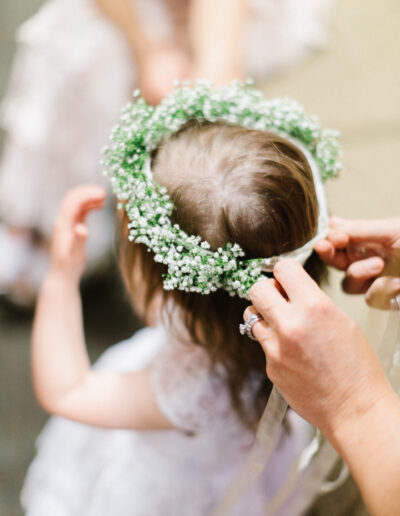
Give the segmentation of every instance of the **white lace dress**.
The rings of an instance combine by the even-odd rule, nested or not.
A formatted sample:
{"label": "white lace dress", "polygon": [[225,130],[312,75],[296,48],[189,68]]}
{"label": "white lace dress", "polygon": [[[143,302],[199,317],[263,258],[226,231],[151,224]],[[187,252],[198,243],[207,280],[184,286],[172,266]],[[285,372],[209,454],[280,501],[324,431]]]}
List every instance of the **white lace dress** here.
{"label": "white lace dress", "polygon": [[[220,375],[210,373],[207,356],[202,348],[169,342],[163,329],[147,329],[137,333],[134,337],[111,348],[99,360],[97,367],[118,370],[133,370],[149,367],[153,387],[160,409],[175,426],[176,430],[146,431],[106,430],[71,422],[60,418],[51,418],[38,439],[38,453],[29,469],[22,494],[22,502],[28,516],[204,516],[210,514],[247,455],[254,437],[239,421],[231,407],[226,383]],[[291,411],[289,418],[291,431],[282,430],[277,446],[260,480],[243,497],[232,514],[239,516],[260,516],[265,514],[265,505],[274,495],[287,476],[290,466],[309,439],[309,425]],[[250,385],[244,395],[249,395],[254,387]]]}
{"label": "white lace dress", "polygon": [[[99,164],[100,149],[106,144],[111,128],[117,119],[121,107],[129,98],[137,82],[137,71],[130,51],[122,34],[96,7],[94,0],[48,0],[34,17],[21,26],[17,34],[18,47],[8,89],[2,104],[1,125],[8,135],[0,166],[0,217],[17,226],[38,228],[44,235],[49,235],[61,197],[69,187],[82,182],[103,182]],[[265,77],[301,59],[312,50],[324,44],[326,39],[327,16],[332,0],[249,0],[250,14],[244,44],[244,51],[247,75],[254,77]],[[133,0],[136,4],[147,31],[152,38],[169,39],[172,33],[171,16],[162,0]],[[105,212],[93,214],[93,219],[99,230],[92,232],[90,257],[101,256],[110,246],[110,219]]]}

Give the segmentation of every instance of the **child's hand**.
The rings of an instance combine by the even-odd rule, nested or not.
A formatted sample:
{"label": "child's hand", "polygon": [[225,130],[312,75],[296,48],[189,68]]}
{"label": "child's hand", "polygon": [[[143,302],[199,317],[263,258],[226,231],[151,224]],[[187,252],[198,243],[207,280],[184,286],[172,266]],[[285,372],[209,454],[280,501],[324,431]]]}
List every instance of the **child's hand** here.
{"label": "child's hand", "polygon": [[88,236],[88,230],[85,223],[88,213],[93,210],[102,208],[106,195],[106,190],[100,186],[87,184],[76,187],[72,189],[65,195],[54,227],[51,246],[51,271],[57,274],[61,274],[69,279],[75,281],[79,281],[84,271],[86,263],[86,248],[85,244]]}
{"label": "child's hand", "polygon": [[190,72],[190,63],[188,57],[185,52],[178,48],[167,46],[155,46],[148,49],[144,55],[139,58],[139,88],[142,94],[148,103],[154,105],[159,104],[161,100],[173,90],[173,83],[175,79],[180,80],[189,78]]}

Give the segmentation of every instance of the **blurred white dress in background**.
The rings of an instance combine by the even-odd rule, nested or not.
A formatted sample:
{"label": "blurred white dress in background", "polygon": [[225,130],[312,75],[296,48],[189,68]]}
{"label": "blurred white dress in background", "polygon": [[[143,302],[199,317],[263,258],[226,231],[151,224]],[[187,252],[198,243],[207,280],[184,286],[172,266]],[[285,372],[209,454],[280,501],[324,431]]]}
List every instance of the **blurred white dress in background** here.
{"label": "blurred white dress in background", "polygon": [[[177,429],[156,431],[110,430],[76,423],[60,418],[52,417],[38,438],[38,453],[29,469],[22,494],[22,504],[28,516],[207,516],[221,499],[246,458],[255,435],[243,426],[232,408],[226,378],[221,370],[216,373],[211,372],[208,355],[202,347],[168,340],[168,335],[163,328],[147,328],[138,332],[130,339],[110,348],[100,359],[96,367],[105,370],[131,371],[148,368],[152,385],[159,408]],[[310,425],[293,412],[289,410],[286,428],[282,427],[275,449],[259,481],[250,487],[232,512],[232,516],[264,516],[266,504],[275,496],[289,474],[290,467],[310,439]],[[243,400],[250,400],[259,386],[259,377],[255,376],[243,387]],[[284,499],[290,503],[305,497],[296,484]],[[268,516],[289,516],[284,506]],[[291,512],[290,516],[300,516],[297,512]]]}
{"label": "blurred white dress in background", "polygon": [[[37,14],[21,26],[17,34],[18,45],[8,89],[2,104],[1,124],[7,135],[0,166],[0,218],[5,222],[22,228],[34,228],[45,237],[49,237],[60,200],[67,189],[81,182],[103,183],[100,164],[100,150],[107,142],[110,131],[118,117],[121,106],[128,100],[137,82],[137,72],[132,54],[122,33],[97,8],[93,0],[50,0],[44,4]],[[256,79],[265,78],[299,61],[313,50],[323,47],[326,42],[328,14],[333,0],[248,0],[251,13],[247,22],[244,52],[247,75]],[[163,0],[134,0],[148,33],[152,38],[164,40],[172,37],[173,28],[171,14]],[[89,266],[102,257],[110,249],[113,220],[108,212],[93,214],[89,254]],[[3,253],[22,252],[24,246],[7,246],[7,237],[0,227],[0,243]],[[5,264],[17,267],[17,259],[5,256],[0,262],[0,292]],[[32,259],[24,260],[29,274],[33,274]],[[175,6],[179,5],[179,1],[164,0]]]}

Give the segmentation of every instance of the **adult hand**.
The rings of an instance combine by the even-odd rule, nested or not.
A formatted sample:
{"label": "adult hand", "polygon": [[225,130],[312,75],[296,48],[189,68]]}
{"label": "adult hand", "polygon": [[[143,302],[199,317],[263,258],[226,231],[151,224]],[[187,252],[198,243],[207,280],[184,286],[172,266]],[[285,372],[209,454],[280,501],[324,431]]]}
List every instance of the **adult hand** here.
{"label": "adult hand", "polygon": [[291,407],[321,430],[348,465],[357,483],[370,513],[375,516],[397,516],[400,503],[400,439],[398,433],[400,422],[400,406],[398,398],[386,379],[383,370],[360,328],[330,301],[297,262],[285,260],[278,263],[274,270],[276,280],[261,280],[250,289],[250,298],[254,306],[247,309],[244,316],[246,321],[251,313],[260,312],[264,319],[255,323],[252,328],[253,335],[260,341],[267,358],[267,374],[276,385]]}
{"label": "adult hand", "polygon": [[173,46],[165,46],[157,45],[147,49],[145,53],[138,58],[139,88],[147,102],[151,104],[156,105],[168,94],[172,91],[174,79],[182,80],[190,77],[190,62],[185,52]]}
{"label": "adult hand", "polygon": [[298,263],[292,260],[281,260],[274,269],[275,280],[262,280],[256,283],[249,292],[253,306],[247,309],[244,316],[245,320],[253,313],[260,312],[265,321],[256,322],[252,327],[253,334],[261,344],[266,355],[267,374],[293,409],[323,432],[329,438],[333,438],[337,429],[352,424],[352,420],[360,417],[390,392],[390,388],[377,358],[360,328],[326,296]]}
{"label": "adult hand", "polygon": [[366,301],[373,308],[389,309],[391,300],[400,293],[400,218],[377,220],[347,220],[334,217],[331,221],[333,231],[326,240],[322,240],[316,243],[315,248],[322,260],[329,265],[345,271],[345,276],[342,284],[344,291],[350,294],[357,294],[364,293]]}

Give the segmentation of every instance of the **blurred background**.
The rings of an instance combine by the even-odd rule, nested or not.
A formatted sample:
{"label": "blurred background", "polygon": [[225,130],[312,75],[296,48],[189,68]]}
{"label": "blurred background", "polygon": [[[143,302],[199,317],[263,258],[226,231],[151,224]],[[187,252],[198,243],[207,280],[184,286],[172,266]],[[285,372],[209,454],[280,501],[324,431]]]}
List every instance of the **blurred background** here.
{"label": "blurred background", "polygon": [[[400,189],[399,165],[400,143],[400,78],[399,69],[400,41],[400,3],[396,0],[337,0],[333,5],[326,47],[305,60],[270,78],[256,82],[268,97],[287,95],[298,99],[305,107],[308,113],[317,113],[323,126],[339,129],[344,153],[344,169],[339,179],[328,183],[327,189],[331,213],[348,217],[385,217],[399,214],[398,193]],[[36,403],[32,393],[29,368],[29,340],[32,313],[3,299],[0,303],[0,515],[15,516],[22,514],[19,503],[19,493],[26,469],[33,456],[35,439],[47,417]],[[131,314],[125,298],[113,259],[105,261],[93,276],[85,281],[83,288],[85,319],[89,350],[93,360],[109,345],[130,335],[139,326]],[[15,49],[15,32],[18,26],[38,9],[42,2],[38,0],[1,0],[0,5],[0,97],[5,91]],[[340,274],[331,274],[329,293],[367,332],[373,344],[378,345],[386,322],[384,314],[366,309],[360,299],[344,297],[340,292]],[[349,515],[366,514],[353,486],[349,484],[338,494],[320,499],[309,514]]]}

